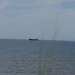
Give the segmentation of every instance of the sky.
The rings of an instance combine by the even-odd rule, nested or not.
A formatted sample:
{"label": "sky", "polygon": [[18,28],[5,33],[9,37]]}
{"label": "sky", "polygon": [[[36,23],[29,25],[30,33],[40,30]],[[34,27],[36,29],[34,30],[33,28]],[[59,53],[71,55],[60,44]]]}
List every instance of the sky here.
{"label": "sky", "polygon": [[36,38],[36,37],[40,39],[46,40],[50,40],[54,39],[58,40],[75,41],[75,0],[0,0],[0,39],[23,39]]}

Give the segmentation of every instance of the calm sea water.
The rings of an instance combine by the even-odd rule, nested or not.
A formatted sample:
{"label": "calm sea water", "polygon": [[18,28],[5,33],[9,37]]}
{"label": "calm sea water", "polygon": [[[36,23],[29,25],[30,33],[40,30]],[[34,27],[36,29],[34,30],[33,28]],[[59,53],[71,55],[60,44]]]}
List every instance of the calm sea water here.
{"label": "calm sea water", "polygon": [[21,40],[6,40],[0,39],[0,75],[75,75],[75,42],[57,41],[55,42],[47,41],[37,41]]}

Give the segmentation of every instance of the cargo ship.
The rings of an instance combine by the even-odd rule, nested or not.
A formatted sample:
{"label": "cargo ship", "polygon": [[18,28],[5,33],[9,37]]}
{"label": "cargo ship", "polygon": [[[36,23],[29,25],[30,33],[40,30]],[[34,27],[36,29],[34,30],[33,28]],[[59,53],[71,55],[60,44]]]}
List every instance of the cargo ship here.
{"label": "cargo ship", "polygon": [[38,41],[38,38],[35,39],[29,38],[29,40],[36,41]]}

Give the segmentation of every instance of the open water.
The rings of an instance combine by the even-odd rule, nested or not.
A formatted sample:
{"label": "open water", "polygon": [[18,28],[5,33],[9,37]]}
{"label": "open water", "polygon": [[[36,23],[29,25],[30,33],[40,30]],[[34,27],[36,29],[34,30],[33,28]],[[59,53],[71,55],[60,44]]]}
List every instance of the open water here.
{"label": "open water", "polygon": [[5,39],[0,39],[0,75],[75,75],[75,42],[61,41],[54,41],[54,42],[46,40],[38,41],[21,40],[17,40]]}

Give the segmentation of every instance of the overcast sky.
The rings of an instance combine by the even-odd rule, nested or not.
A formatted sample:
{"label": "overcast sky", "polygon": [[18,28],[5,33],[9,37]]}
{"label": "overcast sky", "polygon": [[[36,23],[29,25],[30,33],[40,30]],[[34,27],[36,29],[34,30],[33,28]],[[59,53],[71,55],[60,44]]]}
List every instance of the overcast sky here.
{"label": "overcast sky", "polygon": [[[13,39],[26,39],[39,37],[37,38],[41,39],[45,39],[50,40],[54,38],[52,37],[56,37],[57,41],[58,40],[64,40],[75,41],[75,0],[0,0],[0,38]],[[56,33],[56,36],[55,35]]]}

